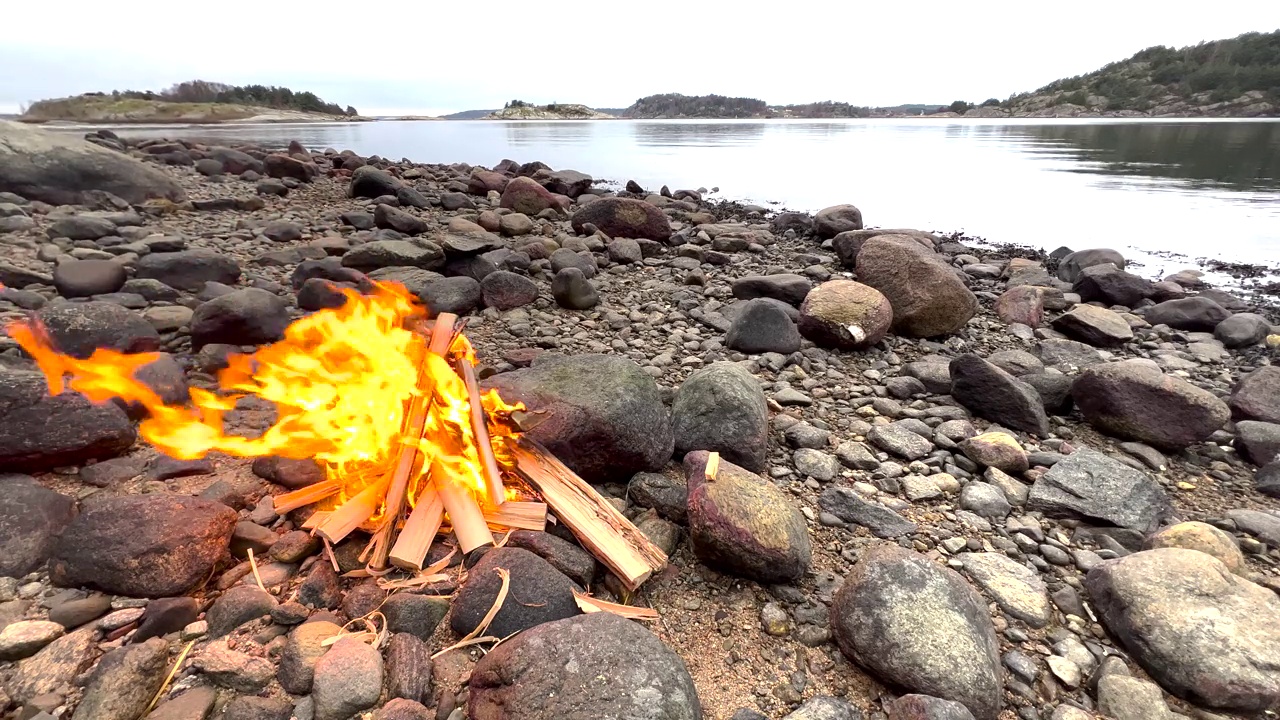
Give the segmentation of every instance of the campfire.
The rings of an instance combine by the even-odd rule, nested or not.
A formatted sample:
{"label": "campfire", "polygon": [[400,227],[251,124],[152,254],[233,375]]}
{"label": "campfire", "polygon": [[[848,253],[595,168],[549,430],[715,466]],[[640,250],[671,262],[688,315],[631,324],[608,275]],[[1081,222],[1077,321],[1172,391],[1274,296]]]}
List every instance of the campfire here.
{"label": "campfire", "polygon": [[[177,459],[197,459],[216,452],[234,456],[314,459],[324,469],[324,480],[273,499],[279,514],[314,504],[315,510],[302,525],[332,545],[360,528],[371,534],[362,558],[372,570],[422,571],[431,544],[442,530],[451,529],[463,554],[495,543],[493,532],[519,528],[543,531],[550,515],[565,526],[632,591],[666,563],[666,556],[594,489],[539,445],[521,434],[524,406],[504,402],[495,391],[481,393],[476,372],[477,358],[458,317],[444,312],[434,319],[401,285],[380,282],[370,294],[346,290],[346,304],[303,317],[286,328],[283,339],[249,354],[228,356],[228,366],[218,373],[218,391],[191,388],[186,404],[168,404],[134,373],[157,358],[155,353],[124,354],[101,347],[85,360],[61,353],[37,321],[13,323],[7,332],[35,359],[54,395],[71,389],[98,403],[120,400],[146,409],[139,429],[143,438],[161,452]],[[224,430],[224,417],[244,396],[255,396],[275,405],[276,421],[258,436],[231,435]]]}

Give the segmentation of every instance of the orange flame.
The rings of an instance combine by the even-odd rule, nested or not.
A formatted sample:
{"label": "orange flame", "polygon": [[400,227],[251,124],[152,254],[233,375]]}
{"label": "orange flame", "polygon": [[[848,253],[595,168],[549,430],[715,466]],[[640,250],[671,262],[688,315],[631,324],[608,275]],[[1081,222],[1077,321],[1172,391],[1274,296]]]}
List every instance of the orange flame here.
{"label": "orange flame", "polygon": [[[60,353],[37,322],[15,322],[6,331],[35,359],[53,395],[71,389],[100,404],[116,398],[143,406],[149,415],[139,426],[141,436],[165,454],[181,459],[198,459],[216,451],[239,457],[278,456],[297,459],[313,458],[323,463],[329,478],[350,481],[337,500],[348,498],[379,478],[402,444],[418,445],[428,461],[419,472],[415,485],[434,463],[450,480],[463,484],[484,500],[485,484],[469,416],[470,402],[466,386],[444,357],[428,353],[426,339],[407,326],[424,318],[427,311],[402,286],[380,282],[370,295],[344,290],[347,300],[341,307],[316,312],[287,326],[283,339],[247,355],[232,355],[218,377],[218,393],[191,387],[187,404],[167,405],[154,390],[136,378],[136,371],[158,358],[158,353],[124,354],[101,347],[85,360]],[[271,402],[277,410],[276,421],[256,438],[226,433],[222,417],[247,394]],[[481,397],[498,463],[510,466],[508,444],[515,434],[514,425],[503,420],[521,406],[507,405],[492,391]],[[431,410],[421,439],[402,436],[411,399],[430,394]],[[459,336],[450,353],[462,362],[475,363],[474,351],[465,337]]]}

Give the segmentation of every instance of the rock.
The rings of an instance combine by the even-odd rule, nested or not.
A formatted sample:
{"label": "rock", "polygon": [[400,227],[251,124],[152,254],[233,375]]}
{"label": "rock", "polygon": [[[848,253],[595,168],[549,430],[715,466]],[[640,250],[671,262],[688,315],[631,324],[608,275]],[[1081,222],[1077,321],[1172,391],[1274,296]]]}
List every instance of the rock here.
{"label": "rock", "polygon": [[376,198],[387,195],[395,196],[400,189],[405,187],[402,181],[386,172],[370,165],[365,165],[355,169],[351,176],[348,193],[352,198]]}
{"label": "rock", "polygon": [[90,143],[72,134],[52,132],[33,126],[0,120],[0,191],[15,193],[27,199],[56,205],[91,204],[97,192],[108,192],[136,205],[155,197],[181,203],[187,198],[180,185],[169,175],[126,155]]}
{"label": "rock", "polygon": [[620,264],[631,264],[643,262],[643,253],[639,243],[635,240],[628,238],[617,238],[608,243],[607,250],[610,260]]}
{"label": "rock", "polygon": [[246,694],[255,694],[262,691],[270,681],[273,674],[273,665],[269,660],[230,649],[227,640],[219,640],[207,644],[193,659],[192,665],[215,684]]}
{"label": "rock", "polygon": [[193,347],[197,349],[209,344],[220,343],[240,345],[255,345],[269,343],[283,338],[285,329],[291,321],[288,303],[282,298],[265,290],[254,288],[244,288],[202,303],[195,311],[190,322],[190,333]]}
{"label": "rock", "polygon": [[171,699],[163,701],[147,716],[145,720],[208,720],[218,696],[217,690],[207,686],[196,686]]}
{"label": "rock", "polygon": [[293,715],[294,706],[292,702],[284,699],[247,696],[233,698],[226,706],[220,720],[289,720]]}
{"label": "rock", "polygon": [[147,605],[138,627],[133,636],[133,642],[142,642],[152,637],[161,637],[181,630],[198,618],[200,608],[195,599],[188,597],[178,597],[176,598],[159,598],[151,600]]}
{"label": "rock", "polygon": [[1203,552],[1219,560],[1233,573],[1244,575],[1249,571],[1243,555],[1232,535],[1206,523],[1192,521],[1179,523],[1163,529],[1147,538],[1144,549],[1167,548],[1179,548]]}
{"label": "rock", "polygon": [[709,482],[704,478],[708,452],[696,451],[685,456],[684,465],[688,487],[688,516],[690,539],[695,555],[704,563],[727,572],[763,583],[782,583],[798,579],[808,570],[812,556],[811,543],[804,517],[784,493],[771,483],[723,459],[715,481]]}
{"label": "rock", "polygon": [[[1011,504],[1014,499],[1003,487],[1018,485],[1017,481],[1005,475],[1009,482],[1003,485],[972,482],[965,484],[961,490],[960,497],[960,507],[979,516],[992,520],[1003,520],[1011,510]],[[1015,486],[1013,495],[1018,495],[1018,490]],[[1025,488],[1020,491],[1025,495]]]}
{"label": "rock", "polygon": [[1229,400],[1229,405],[1233,415],[1236,419],[1254,420],[1272,423],[1280,423],[1280,366],[1263,366],[1242,377],[1233,390]]}
{"label": "rock", "polygon": [[329,648],[323,646],[324,641],[339,634],[342,628],[331,622],[321,620],[304,623],[296,627],[289,635],[282,650],[278,672],[278,677],[281,687],[293,694],[307,694],[311,692],[316,664]]}
{"label": "rock", "polygon": [[292,156],[281,153],[267,154],[263,161],[266,175],[273,178],[291,178],[300,182],[308,182],[318,174],[318,169],[315,164],[300,160]]}
{"label": "rock", "polygon": [[813,229],[820,239],[830,239],[842,232],[863,229],[863,221],[861,211],[855,206],[848,204],[842,204],[821,209],[813,218]]}
{"label": "rock", "polygon": [[233,259],[219,253],[202,249],[195,249],[175,252],[154,252],[140,258],[136,265],[135,278],[157,280],[172,288],[192,292],[199,292],[208,281],[235,286],[241,275],[241,269]]}
{"label": "rock", "polygon": [[101,659],[91,675],[83,696],[72,715],[72,720],[136,720],[144,711],[164,680],[168,664],[168,645],[163,639],[153,638],[143,643],[113,650]]}
{"label": "rock", "polygon": [[952,382],[951,394],[961,405],[980,416],[1009,428],[1042,436],[1049,435],[1049,425],[1042,401],[1034,388],[971,352],[956,358],[948,365]]}
{"label": "rock", "polygon": [[120,290],[127,280],[127,275],[124,265],[113,260],[70,260],[56,266],[53,277],[53,283],[61,296],[70,298],[112,293]]}
{"label": "rock", "polygon": [[0,474],[0,576],[22,577],[43,567],[54,549],[58,537],[75,516],[75,499],[44,488],[28,476]]}
{"label": "rock", "polygon": [[1258,492],[1273,497],[1280,497],[1280,460],[1277,460],[1258,470],[1255,476],[1255,485]]}
{"label": "rock", "polygon": [[1072,386],[1072,398],[1089,424],[1107,433],[1124,439],[1140,441],[1161,448],[1178,450],[1206,439],[1225,424],[1231,415],[1228,406],[1212,394],[1172,375],[1167,375],[1143,362],[1120,362],[1094,366],[1083,370]]}
{"label": "rock", "polygon": [[432,270],[442,267],[445,263],[445,254],[436,244],[427,241],[375,240],[352,249],[341,258],[343,266],[368,272],[379,268],[396,267],[410,267]]}
{"label": "rock", "polygon": [[915,532],[918,527],[891,509],[865,501],[851,488],[831,485],[823,489],[819,497],[819,506],[821,510],[832,515],[843,522],[856,524],[865,527],[877,537],[888,539],[895,538]]}
{"label": "rock", "polygon": [[502,547],[488,552],[469,572],[467,580],[454,597],[450,615],[450,626],[457,635],[465,636],[477,626],[493,604],[502,583],[496,570],[501,567],[510,573],[509,597],[521,598],[519,603],[506,602],[492,620],[487,633],[500,638],[544,623],[577,615],[579,611],[573,596],[574,585],[569,579],[537,555],[519,548]]}
{"label": "rock", "polygon": [[768,300],[760,298],[748,301],[734,319],[725,337],[725,347],[751,354],[773,352],[788,354],[799,350],[801,338],[797,326],[785,312]]}
{"label": "rock", "polygon": [[687,518],[687,484],[682,474],[672,475],[649,473],[637,473],[631,480],[628,486],[628,496],[637,506],[656,509],[660,516],[685,525]]}
{"label": "rock", "polygon": [[591,585],[595,575],[596,562],[593,556],[575,544],[549,533],[526,530],[516,530],[510,534],[507,545],[528,550],[543,558],[555,568],[575,582],[584,587]]}
{"label": "rock", "polygon": [[1038,328],[1043,323],[1044,315],[1044,289],[1032,286],[1015,286],[1004,292],[997,300],[994,307],[997,316],[1006,323],[1011,324],[1018,323],[1033,328]]}
{"label": "rock", "polygon": [[1153,293],[1151,282],[1139,276],[1128,273],[1109,264],[1102,264],[1083,269],[1071,287],[1081,298],[1083,302],[1099,301],[1106,305],[1117,305],[1133,308]]}
{"label": "rock", "polygon": [[313,459],[294,459],[271,456],[266,456],[255,459],[251,467],[254,475],[292,490],[300,489],[324,480],[324,469]]}
{"label": "rock", "polygon": [[982,466],[994,467],[1004,472],[1016,475],[1026,471],[1029,467],[1027,453],[1012,435],[1001,432],[989,432],[961,441],[960,447],[965,456]]}
{"label": "rock", "polygon": [[1047,366],[1066,372],[1073,372],[1080,368],[1098,364],[1105,362],[1100,353],[1094,348],[1086,344],[1071,340],[1049,339],[1041,342],[1037,349],[1042,362]]}
{"label": "rock", "polygon": [[374,213],[374,222],[377,227],[389,229],[408,235],[417,235],[426,231],[429,227],[425,221],[408,212],[387,204],[377,204]]}
{"label": "rock", "polygon": [[1008,614],[1034,628],[1046,627],[1053,617],[1046,586],[1037,572],[998,552],[964,553],[957,556],[972,579]]}
{"label": "rock", "polygon": [[[698,720],[703,716],[695,688],[683,661],[644,626],[609,613],[595,613],[544,624],[504,642],[484,657],[472,670],[467,716],[471,718],[502,718],[506,720],[540,720],[544,718],[615,718],[619,720],[658,718],[665,720]],[[545,672],[549,666],[559,669],[556,673]]]}
{"label": "rock", "polygon": [[933,337],[957,332],[979,310],[976,298],[945,262],[909,237],[897,235],[882,235],[870,239],[863,246],[857,258],[860,279],[886,296],[892,306],[893,328],[896,333],[912,337]]}
{"label": "rock", "polygon": [[387,644],[386,659],[387,696],[391,698],[400,698],[418,702],[430,702],[432,693],[432,664],[430,650],[424,641],[410,634],[399,633],[391,636]]}
{"label": "rock", "polygon": [[192,309],[184,306],[158,306],[149,308],[142,313],[144,318],[160,333],[174,332],[189,325],[191,319],[194,313]]}
{"label": "rock", "polygon": [[83,598],[69,600],[58,604],[49,609],[49,620],[68,629],[74,629],[93,621],[99,618],[109,610],[111,605],[111,597],[95,593]]}
{"label": "rock", "polygon": [[572,198],[576,198],[589,190],[593,182],[593,178],[587,174],[572,170],[560,170],[551,172],[547,175],[546,179],[542,181],[544,185],[550,192]]}
{"label": "rock", "polygon": [[697,450],[718,451],[723,458],[752,472],[764,472],[768,451],[768,411],[765,397],[758,381],[747,371],[735,363],[719,362],[695,372],[681,384],[672,406],[672,418],[676,452],[682,454]]}
{"label": "rock", "polygon": [[1228,519],[1234,522],[1238,529],[1255,536],[1270,546],[1280,548],[1280,517],[1267,512],[1247,509],[1233,509],[1226,512]]}
{"label": "rock", "polygon": [[505,311],[531,304],[539,298],[538,285],[528,277],[504,270],[500,270],[486,275],[480,283],[480,288],[485,306]]}
{"label": "rock", "polygon": [[372,720],[433,720],[437,716],[420,703],[404,699],[393,699],[380,708]]}
{"label": "rock", "polygon": [[1127,266],[1124,258],[1118,251],[1107,249],[1088,249],[1070,253],[1061,259],[1058,266],[1058,277],[1065,282],[1075,283],[1084,269],[1095,266],[1110,264],[1114,265],[1117,269],[1122,270]]}
{"label": "rock", "polygon": [[1066,335],[1094,346],[1110,347],[1120,345],[1134,338],[1131,327],[1119,314],[1107,309],[1089,305],[1077,305],[1070,311],[1053,320],[1053,327]]}
{"label": "rock", "polygon": [[595,355],[578,355],[554,358],[542,357],[533,367],[496,375],[485,381],[484,386],[498,389],[507,402],[523,402],[530,411],[547,411],[546,419],[527,433],[528,437],[544,445],[550,452],[589,482],[602,482],[608,479],[626,479],[640,471],[661,469],[671,456],[674,444],[670,420],[654,380],[632,361],[617,356]]}
{"label": "rock", "polygon": [[234,630],[244,624],[255,619],[268,616],[277,604],[276,600],[268,593],[255,586],[236,586],[226,591],[215,601],[206,614],[208,625],[208,636],[213,639],[229,634]]}
{"label": "rock", "polygon": [[[1243,457],[1257,465],[1262,466],[1280,458],[1280,424],[1254,421],[1241,421],[1236,424],[1237,434],[1235,445]],[[15,574],[1,572],[0,574]]]}
{"label": "rock", "polygon": [[1170,502],[1159,483],[1149,475],[1094,450],[1080,448],[1060,461],[1033,483],[1027,507],[1054,517],[1081,517],[1143,532],[1153,531],[1172,510]]}
{"label": "rock", "polygon": [[655,206],[641,200],[617,197],[604,197],[574,211],[571,221],[574,232],[585,234],[583,229],[586,224],[591,224],[610,237],[625,237],[635,239],[648,239],[665,243],[671,236],[671,226],[665,214]]}
{"label": "rock", "polygon": [[551,284],[551,290],[553,298],[559,306],[567,309],[578,310],[587,310],[596,306],[599,302],[599,296],[593,284],[587,279],[582,270],[575,267],[564,267],[557,272]]}
{"label": "rock", "polygon": [[19,660],[33,655],[65,633],[65,627],[55,622],[40,620],[17,621],[8,625],[0,633],[0,660],[7,661]]}
{"label": "rock", "polygon": [[381,605],[381,610],[386,618],[388,631],[392,633],[406,633],[424,640],[429,640],[436,628],[449,610],[449,602],[443,598],[405,593],[396,593],[387,598]]}
{"label": "rock", "polygon": [[838,476],[841,470],[841,465],[837,458],[827,453],[812,448],[800,448],[793,455],[793,462],[798,472],[805,476],[811,477],[821,482],[830,482]]}
{"label": "rock", "polygon": [[886,706],[888,720],[973,720],[973,716],[963,704],[956,702],[919,694],[907,694],[893,701]]}
{"label": "rock", "polygon": [[421,297],[433,316],[446,312],[462,315],[468,314],[480,305],[482,298],[481,284],[475,278],[464,276],[442,278],[428,282]]}
{"label": "rock", "polygon": [[801,275],[787,273],[762,276],[747,276],[734,281],[731,286],[734,298],[749,300],[757,298],[771,298],[798,307],[805,301],[813,286],[809,279]]}
{"label": "rock", "polygon": [[1209,298],[1200,296],[1166,301],[1147,308],[1143,318],[1152,325],[1164,325],[1181,330],[1213,332],[1218,324],[1230,317],[1230,312]]}
{"label": "rock", "polygon": [[802,335],[821,346],[847,350],[862,349],[872,346],[884,338],[892,324],[893,310],[887,298],[874,288],[849,280],[831,280],[819,286],[808,294],[800,310],[799,330]]}
{"label": "rock", "polygon": [[557,273],[566,268],[578,268],[586,278],[595,277],[598,271],[593,257],[586,253],[580,253],[567,248],[561,248],[554,251],[549,257],[552,272]]}
{"label": "rock", "polygon": [[1097,684],[1098,708],[1099,712],[1117,720],[1171,720],[1174,716],[1167,707],[1160,687],[1153,683],[1120,674],[1108,674],[1100,678]]}
{"label": "rock", "polygon": [[927,456],[933,449],[932,442],[899,424],[892,423],[873,426],[867,434],[867,440],[880,449],[908,460],[915,460]]}
{"label": "rock", "polygon": [[38,696],[56,692],[65,695],[76,677],[89,666],[96,648],[96,628],[88,627],[63,636],[49,644],[35,655],[20,662],[16,672],[4,686],[14,701],[25,704]]}
{"label": "rock", "polygon": [[160,597],[181,594],[207,579],[217,561],[225,555],[236,517],[235,512],[221,504],[202,499],[164,495],[130,495],[107,498],[88,504],[62,534],[50,563],[50,573],[53,583],[63,587],[88,586],[108,592],[137,597]]}
{"label": "rock", "polygon": [[995,720],[1001,709],[1002,674],[998,642],[984,602],[962,577],[950,569],[939,567],[918,554],[885,542],[866,551],[843,581],[832,602],[830,624],[839,649],[849,658],[888,684],[962,703],[980,720]]}
{"label": "rock", "polygon": [[[532,217],[547,209],[555,209],[559,211],[563,208],[556,196],[532,178],[524,177],[517,177],[507,182],[503,188],[499,206]],[[575,226],[575,232],[580,232]]]}
{"label": "rock", "polygon": [[1225,346],[1232,349],[1252,346],[1263,342],[1270,332],[1271,325],[1269,321],[1261,315],[1250,313],[1239,313],[1232,315],[1218,324],[1214,329],[1214,335]]}
{"label": "rock", "polygon": [[1237,711],[1260,711],[1280,701],[1280,607],[1273,593],[1231,573],[1221,562],[1207,554],[1187,549],[1164,548],[1144,551],[1102,563],[1089,572],[1084,582],[1100,620],[1152,677],[1173,694],[1206,707]]}
{"label": "rock", "polygon": [[303,583],[298,588],[296,601],[305,606],[318,609],[329,609],[336,608],[342,600],[342,592],[336,572],[330,563],[315,563]]}
{"label": "rock", "polygon": [[312,693],[315,706],[315,720],[346,720],[356,713],[373,707],[379,699],[383,683],[383,663],[381,654],[368,644],[352,638],[337,641],[316,663]]}
{"label": "rock", "polygon": [[111,458],[127,450],[136,441],[136,433],[126,414],[115,404],[92,404],[82,395],[70,391],[51,397],[44,375],[37,372],[0,370],[0,466],[7,471],[30,472],[44,471],[97,458]]}
{"label": "rock", "polygon": [[263,235],[269,240],[276,242],[294,242],[302,239],[302,229],[294,223],[288,221],[278,220],[267,223],[263,229]]}
{"label": "rock", "polygon": [[98,348],[106,348],[124,353],[150,352],[160,350],[160,337],[156,330],[139,314],[114,303],[92,301],[81,303],[46,304],[35,316],[42,323],[54,345],[63,353],[82,359],[87,358]]}

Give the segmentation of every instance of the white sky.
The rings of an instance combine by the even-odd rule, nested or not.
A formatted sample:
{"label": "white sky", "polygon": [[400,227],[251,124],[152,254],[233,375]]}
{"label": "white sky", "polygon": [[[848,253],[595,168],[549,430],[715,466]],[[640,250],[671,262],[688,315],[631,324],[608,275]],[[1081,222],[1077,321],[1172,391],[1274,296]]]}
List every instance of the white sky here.
{"label": "white sky", "polygon": [[513,97],[535,102],[579,102],[598,107],[625,107],[644,95],[667,92],[750,96],[778,104],[832,99],[862,105],[975,101],[1034,89],[1061,77],[1084,73],[1154,44],[1179,45],[1280,28],[1280,0],[1155,1],[1147,0],[1080,0],[1059,3],[995,0],[839,1],[625,3],[611,0],[581,3],[534,0],[351,2],[278,0],[163,1],[3,0],[5,31],[0,39],[0,112],[15,112],[20,104],[43,98],[114,89],[160,89],[188,79],[279,85],[314,92],[329,102],[354,105],[362,114],[436,113],[498,107]]}

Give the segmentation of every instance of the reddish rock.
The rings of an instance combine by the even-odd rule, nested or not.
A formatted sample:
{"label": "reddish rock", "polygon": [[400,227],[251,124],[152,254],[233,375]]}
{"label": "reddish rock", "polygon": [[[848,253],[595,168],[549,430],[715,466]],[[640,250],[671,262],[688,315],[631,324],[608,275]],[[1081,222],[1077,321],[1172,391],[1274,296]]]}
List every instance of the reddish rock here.
{"label": "reddish rock", "polygon": [[319,173],[317,166],[309,162],[304,162],[293,157],[277,153],[268,155],[264,160],[266,173],[269,177],[280,178],[290,177],[303,182],[308,182]]}
{"label": "reddish rock", "polygon": [[1038,287],[1028,286],[1016,286],[1008,290],[999,297],[995,304],[995,311],[1000,319],[1008,324],[1019,323],[1034,328],[1038,327],[1043,323],[1044,317],[1043,290]]}
{"label": "reddish rock", "polygon": [[468,192],[475,195],[484,196],[490,191],[503,192],[509,181],[508,177],[500,173],[482,170],[473,170],[468,182]]}
{"label": "reddish rock", "polygon": [[585,225],[590,224],[611,237],[624,237],[636,239],[646,239],[666,242],[671,236],[671,226],[665,214],[655,206],[644,201],[628,198],[609,197],[600,199],[576,211],[571,219],[574,231],[583,234]]}
{"label": "reddish rock", "polygon": [[508,182],[502,192],[500,207],[507,208],[529,216],[534,216],[546,209],[553,208],[561,209],[563,207],[552,193],[530,178],[518,177]]}

